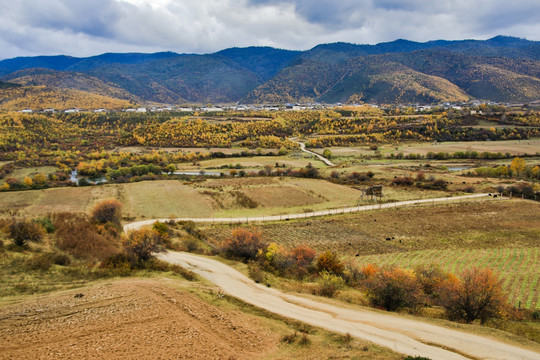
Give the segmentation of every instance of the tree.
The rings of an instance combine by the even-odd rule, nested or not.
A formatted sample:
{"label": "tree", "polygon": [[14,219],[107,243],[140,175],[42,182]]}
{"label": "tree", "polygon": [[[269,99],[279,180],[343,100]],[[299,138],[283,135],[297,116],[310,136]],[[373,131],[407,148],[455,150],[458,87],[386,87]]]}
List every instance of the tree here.
{"label": "tree", "polygon": [[416,308],[423,302],[424,298],[421,286],[416,279],[413,273],[407,270],[396,268],[392,268],[379,271],[370,277],[367,282],[368,293],[372,303],[375,306],[381,307],[388,311],[395,311],[402,308]]}
{"label": "tree", "polygon": [[224,242],[222,250],[227,257],[239,259],[245,262],[252,260],[256,260],[258,252],[266,248],[266,244],[262,240],[262,236],[261,232],[254,229],[251,230],[243,228],[234,228],[231,237]]}
{"label": "tree", "polygon": [[33,180],[29,177],[25,176],[27,177],[25,177],[23,182],[26,187],[31,187],[33,184]]}
{"label": "tree", "polygon": [[322,156],[330,160],[331,158],[332,160],[332,153],[329,149],[325,149]]}
{"label": "tree", "polygon": [[344,269],[344,265],[338,257],[337,253],[328,250],[323,253],[317,258],[316,267],[319,273],[326,271],[337,275],[341,275]]}
{"label": "tree", "polygon": [[162,240],[160,236],[156,231],[150,230],[140,230],[131,232],[127,238],[123,242],[123,246],[126,253],[133,263],[139,263],[147,261],[153,257],[153,253],[161,251]]}
{"label": "tree", "polygon": [[118,201],[114,199],[105,200],[97,204],[94,208],[92,212],[92,219],[98,223],[104,224],[109,222],[116,225],[120,225],[121,212],[122,204]]}
{"label": "tree", "polygon": [[14,221],[10,224],[9,229],[9,233],[13,241],[16,246],[25,246],[29,241],[36,242],[40,242],[45,232],[43,228],[38,224],[34,222],[26,220],[21,221]]}
{"label": "tree", "polygon": [[518,177],[523,174],[524,171],[526,166],[526,163],[524,159],[517,157],[513,159],[510,165],[510,168]]}
{"label": "tree", "polygon": [[451,279],[445,282],[440,291],[440,303],[446,310],[450,318],[456,320],[463,320],[470,323],[479,318],[483,324],[489,318],[502,316],[508,306],[506,295],[502,292],[502,286],[501,282],[491,269],[486,269],[473,268],[465,270],[461,275],[460,279],[456,278]]}

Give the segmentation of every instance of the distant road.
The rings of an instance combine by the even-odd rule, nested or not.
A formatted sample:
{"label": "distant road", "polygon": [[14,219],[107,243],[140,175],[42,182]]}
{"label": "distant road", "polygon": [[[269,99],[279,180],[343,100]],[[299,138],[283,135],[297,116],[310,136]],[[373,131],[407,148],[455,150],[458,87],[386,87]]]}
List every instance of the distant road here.
{"label": "distant road", "polygon": [[406,355],[415,356],[423,356],[435,360],[498,359],[501,360],[540,360],[540,353],[525,349],[518,345],[421,321],[397,315],[357,307],[341,306],[282,292],[256,283],[236,270],[216,260],[188,253],[169,252],[156,255],[160,259],[186,268],[205,278],[219,287],[226,293],[250,304],[285,317],[297,320],[317,327],[363,339]]}
{"label": "distant road", "polygon": [[289,140],[290,140],[298,144],[299,144],[301,152],[302,151],[308,153],[315,156],[329,166],[334,166],[336,165],[329,160],[321,155],[314,152],[306,149],[305,145],[306,144],[299,141],[294,138],[290,138]]}
{"label": "distant road", "polygon": [[302,213],[279,215],[246,217],[224,218],[170,218],[152,219],[134,222],[125,224],[123,228],[125,233],[136,230],[146,226],[151,225],[157,221],[164,222],[171,220],[178,221],[190,221],[202,223],[238,223],[261,222],[282,221],[332,215],[365,211],[394,208],[414,205],[443,203],[448,202],[455,202],[492,196],[486,192],[481,194],[477,194],[453,197],[411,200],[398,202],[342,208],[338,209],[333,209]]}

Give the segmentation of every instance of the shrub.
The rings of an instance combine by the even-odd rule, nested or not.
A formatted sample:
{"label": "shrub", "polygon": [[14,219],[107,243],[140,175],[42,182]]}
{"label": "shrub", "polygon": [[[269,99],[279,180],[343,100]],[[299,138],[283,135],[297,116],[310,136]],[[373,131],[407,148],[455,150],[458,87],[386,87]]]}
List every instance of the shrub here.
{"label": "shrub", "polygon": [[162,239],[158,233],[152,230],[140,230],[131,232],[128,237],[124,239],[123,244],[124,250],[131,261],[134,264],[140,265],[153,257],[153,253],[161,251]]}
{"label": "shrub", "polygon": [[45,252],[47,253],[36,254],[31,258],[27,259],[25,264],[27,268],[34,270],[47,270],[53,265],[67,266],[71,263],[71,259],[67,255],[55,252]]}
{"label": "shrub", "polygon": [[42,217],[44,218],[39,218],[35,220],[34,221],[39,224],[44,228],[47,233],[53,233],[55,230],[56,229],[51,220],[49,217]]}
{"label": "shrub", "polygon": [[439,294],[438,292],[442,285],[451,278],[450,274],[446,273],[437,265],[421,265],[413,269],[417,280],[422,288],[423,292],[427,295],[434,300],[439,299]]}
{"label": "shrub", "polygon": [[9,230],[9,235],[12,240],[16,246],[25,246],[29,241],[34,242],[39,242],[43,237],[45,231],[40,225],[32,221],[24,220],[18,221],[16,220],[10,223]]}
{"label": "shrub", "polygon": [[118,201],[114,199],[105,200],[97,204],[94,208],[92,212],[92,219],[98,223],[103,224],[110,222],[116,225],[120,224],[122,204]]}
{"label": "shrub", "polygon": [[194,281],[198,279],[198,275],[195,273],[181,266],[176,264],[172,264],[169,268],[173,272],[180,275],[185,279],[189,281]]}
{"label": "shrub", "polygon": [[222,250],[226,257],[240,260],[244,262],[251,260],[256,260],[258,252],[266,248],[266,246],[261,237],[261,232],[254,229],[250,230],[243,228],[234,228],[231,237],[224,242]]}
{"label": "shrub", "polygon": [[182,246],[186,251],[191,252],[197,252],[199,249],[199,245],[198,241],[194,236],[188,235],[187,236],[187,237],[183,239],[182,244]]}
{"label": "shrub", "polygon": [[414,179],[411,177],[407,176],[405,177],[396,177],[392,182],[393,185],[404,186],[410,186],[414,184]]}
{"label": "shrub", "polygon": [[261,261],[262,260],[265,265],[270,267],[274,270],[278,272],[283,274],[289,269],[293,267],[294,263],[293,259],[284,247],[275,243],[270,243],[267,247],[265,252],[260,251],[258,255],[259,258],[262,257]]}
{"label": "shrub", "polygon": [[338,257],[337,253],[328,250],[323,253],[317,258],[316,267],[318,272],[321,273],[324,271],[332,273],[338,275],[343,274],[344,266],[341,261]]}
{"label": "shrub", "polygon": [[105,269],[109,269],[114,271],[114,273],[122,276],[126,276],[130,274],[132,269],[133,269],[132,264],[130,260],[125,252],[120,252],[108,257],[101,262],[100,267]]}
{"label": "shrub", "polygon": [[319,286],[317,292],[319,295],[329,297],[331,298],[334,297],[335,293],[345,285],[345,281],[341,277],[334,274],[330,272],[323,270],[319,279]]}
{"label": "shrub", "polygon": [[497,317],[502,317],[509,307],[506,296],[503,292],[501,282],[491,269],[486,269],[472,268],[466,270],[461,274],[460,279],[456,278],[452,278],[445,282],[441,287],[440,303],[445,309],[450,319],[455,320],[462,320],[468,323],[471,323],[478,318],[483,323],[490,318]]}
{"label": "shrub", "polygon": [[298,276],[303,276],[307,274],[312,263],[316,256],[316,252],[308,246],[304,244],[302,244],[290,250],[290,255],[295,263],[295,267]]}
{"label": "shrub", "polygon": [[249,277],[257,283],[264,283],[265,281],[265,275],[263,270],[259,264],[255,262],[251,262],[248,267],[248,273]]}
{"label": "shrub", "polygon": [[169,235],[169,226],[165,223],[159,222],[161,221],[157,221],[153,224],[152,229],[152,230],[159,234],[160,236],[164,237],[168,237]]}
{"label": "shrub", "polygon": [[78,258],[97,260],[103,260],[119,252],[119,241],[117,232],[113,227],[94,224],[87,215],[83,214],[57,214],[53,220],[56,228],[55,237],[56,246],[60,249]]}
{"label": "shrub", "polygon": [[412,273],[409,271],[397,268],[393,268],[380,271],[373,276],[367,283],[368,293],[371,301],[374,306],[380,307],[388,311],[395,311],[404,308],[416,309],[419,304],[423,302],[424,298],[421,287]]}

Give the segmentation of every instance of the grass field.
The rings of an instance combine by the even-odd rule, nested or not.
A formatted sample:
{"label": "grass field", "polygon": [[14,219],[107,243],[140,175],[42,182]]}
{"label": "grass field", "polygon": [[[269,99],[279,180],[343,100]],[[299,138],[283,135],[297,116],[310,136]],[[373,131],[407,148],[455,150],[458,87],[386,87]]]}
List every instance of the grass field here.
{"label": "grass field", "polygon": [[355,205],[360,195],[359,191],[346,186],[330,183],[324,180],[289,178],[268,178],[238,178],[210,179],[202,182],[186,183],[175,180],[150,181],[124,184],[108,184],[99,186],[56,188],[50,189],[0,193],[0,213],[4,216],[18,215],[23,216],[41,216],[49,213],[68,212],[88,212],[100,200],[115,198],[123,203],[123,213],[125,217],[138,219],[147,218],[178,217],[228,217],[252,215],[276,215],[288,213],[302,212],[308,209],[317,210]]}
{"label": "grass field", "polygon": [[371,263],[379,265],[392,265],[412,269],[419,265],[430,265],[435,264],[440,265],[443,270],[457,274],[467,268],[476,267],[485,267],[490,268],[498,272],[503,283],[503,289],[508,294],[509,300],[512,305],[530,309],[540,308],[540,247],[524,248],[499,248],[477,249],[464,249],[460,251],[444,250],[429,250],[363,256],[356,258],[355,262],[359,265]]}
{"label": "grass field", "polygon": [[244,168],[244,171],[255,170],[260,170],[266,166],[275,167],[276,163],[281,167],[283,166],[295,168],[304,168],[310,163],[315,167],[321,167],[325,166],[322,162],[315,159],[304,153],[294,152],[289,155],[279,156],[260,156],[218,159],[213,159],[200,161],[197,165],[189,164],[187,163],[177,164],[178,170],[203,170],[218,169],[223,166],[234,166],[238,164]]}
{"label": "grass field", "polygon": [[35,175],[40,173],[46,175],[53,173],[57,171],[57,168],[52,166],[44,166],[40,167],[36,167],[17,169],[13,171],[13,172],[9,174],[9,177],[14,178],[20,181],[24,180],[25,177],[28,177],[33,178]]}
{"label": "grass field", "polygon": [[[405,154],[418,153],[426,155],[429,152],[448,152],[450,153],[462,151],[493,152],[510,153],[514,155],[518,155],[525,154],[534,155],[538,153],[540,148],[540,139],[530,139],[526,140],[488,141],[452,142],[428,143],[415,143],[385,144],[379,145],[379,151],[384,155],[392,153],[396,154],[401,152]],[[368,145],[364,146],[329,148],[334,156],[341,157],[347,157],[363,155],[374,155],[375,151],[369,149]],[[323,149],[316,149],[317,152],[322,154]]]}

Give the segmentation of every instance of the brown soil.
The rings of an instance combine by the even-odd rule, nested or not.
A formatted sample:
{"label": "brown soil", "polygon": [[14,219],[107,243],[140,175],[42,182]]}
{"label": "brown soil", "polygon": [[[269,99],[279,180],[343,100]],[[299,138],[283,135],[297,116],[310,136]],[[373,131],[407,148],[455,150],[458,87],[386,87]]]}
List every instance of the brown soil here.
{"label": "brown soil", "polygon": [[[166,285],[166,280],[136,279],[126,279],[82,289],[44,296],[18,304],[0,308],[0,359],[224,359],[254,359],[276,350],[280,337],[255,323],[254,319],[238,311],[226,311],[206,303],[195,296]],[[74,297],[78,293],[82,293],[83,297]]]}

